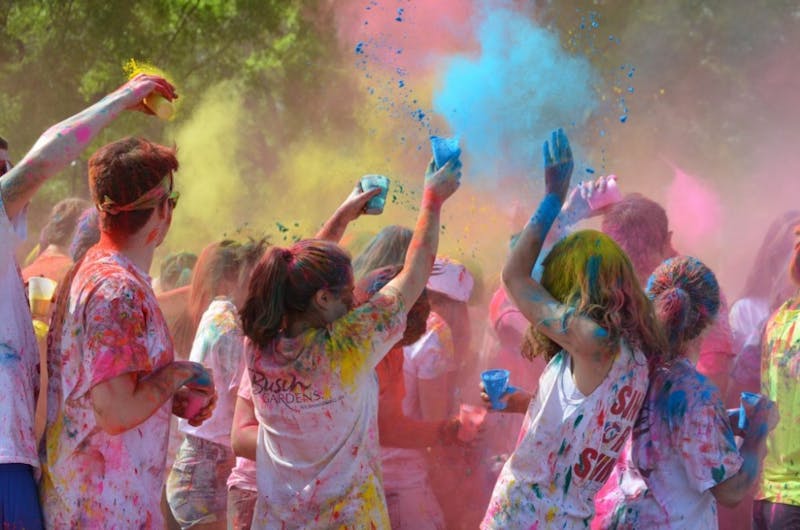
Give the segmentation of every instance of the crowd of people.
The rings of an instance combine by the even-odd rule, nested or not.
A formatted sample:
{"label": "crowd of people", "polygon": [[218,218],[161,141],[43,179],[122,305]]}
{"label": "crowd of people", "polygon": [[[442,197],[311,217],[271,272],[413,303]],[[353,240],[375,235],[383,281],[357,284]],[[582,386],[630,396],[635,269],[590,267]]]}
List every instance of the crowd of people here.
{"label": "crowd of people", "polygon": [[[139,75],[95,104],[48,129],[16,166],[10,162],[6,140],[0,139],[0,453],[0,521],[5,529],[317,528],[376,529],[627,529],[800,528],[800,332],[800,212],[783,213],[769,229],[741,298],[729,306],[713,271],[700,260],[674,250],[666,212],[659,204],[635,192],[599,209],[590,207],[592,196],[607,192],[608,179],[573,184],[573,156],[567,136],[560,128],[543,145],[544,196],[528,222],[513,234],[499,285],[489,285],[470,267],[438,252],[441,210],[461,184],[460,153],[427,168],[415,227],[385,226],[354,259],[340,244],[346,230],[381,190],[354,189],[313,237],[282,248],[265,239],[211,241],[199,254],[177,253],[164,260],[158,279],[149,277],[156,249],[165,239],[179,201],[177,151],[137,136],[103,145],[88,159],[89,200],[68,197],[55,205],[29,259],[18,261],[17,250],[26,237],[26,208],[41,186],[81,153],[104,128],[127,109],[150,113],[141,100],[154,93],[170,101],[178,96],[161,76]],[[514,383],[496,396],[481,382],[482,370],[507,369]],[[601,216],[601,230],[579,229],[581,221]],[[42,278],[56,291],[41,295]]]}

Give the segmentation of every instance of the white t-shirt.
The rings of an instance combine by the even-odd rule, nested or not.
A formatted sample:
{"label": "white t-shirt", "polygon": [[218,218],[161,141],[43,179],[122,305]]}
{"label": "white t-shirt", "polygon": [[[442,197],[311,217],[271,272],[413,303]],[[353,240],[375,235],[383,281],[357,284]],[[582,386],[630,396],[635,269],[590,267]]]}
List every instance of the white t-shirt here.
{"label": "white t-shirt", "polygon": [[71,285],[63,326],[59,331],[54,323],[53,333],[60,337],[60,349],[54,343],[48,346],[48,388],[46,441],[42,455],[44,476],[41,488],[42,507],[47,528],[101,528],[105,529],[162,528],[161,491],[163,487],[172,399],[168,399],[153,415],[135,427],[116,435],[105,432],[97,425],[90,394],[91,388],[126,373],[145,377],[173,362],[173,346],[170,334],[150,284],[149,276],[123,255],[99,246],[90,248]]}
{"label": "white t-shirt", "polygon": [[35,404],[39,389],[39,351],[32,324],[32,318],[22,280],[15,256],[16,247],[25,239],[26,228],[24,211],[13,220],[9,220],[0,197],[0,361],[0,463],[21,463],[39,467],[34,429]]}
{"label": "white t-shirt", "polygon": [[245,368],[243,355],[244,339],[236,307],[229,299],[220,298],[213,300],[201,318],[192,347],[189,360],[200,363],[212,371],[218,397],[216,406],[211,417],[197,427],[191,426],[185,418],[178,421],[181,432],[219,444],[230,447],[231,426],[236,400],[236,391]]}
{"label": "white t-shirt", "polygon": [[[418,380],[436,379],[457,369],[451,330],[444,320],[438,314],[431,312],[426,322],[426,332],[416,343],[403,348],[404,358],[403,368],[405,389],[406,393],[403,400],[403,412],[406,417],[422,421],[421,405],[419,399]],[[427,461],[423,450],[381,446],[381,452],[384,484],[387,490],[418,487],[427,483]]]}
{"label": "white t-shirt", "polygon": [[538,392],[531,401],[517,447],[503,468],[496,484],[481,529],[585,529],[594,514],[593,499],[610,474],[625,441],[631,431],[647,390],[648,368],[644,355],[623,343],[606,378],[589,396],[583,396],[575,385],[571,370],[571,356],[563,350],[550,361],[541,377]]}
{"label": "white t-shirt", "polygon": [[716,501],[709,489],[738,473],[742,463],[727,414],[717,388],[684,358],[656,371],[632,439],[632,443],[628,443],[607,486],[596,500],[597,517],[592,527],[623,529],[695,529],[712,530],[718,528]]}
{"label": "white t-shirt", "polygon": [[[227,485],[229,489],[234,487],[250,491],[257,491],[256,471],[256,463],[249,459],[241,457],[236,457],[235,464],[228,478]],[[249,374],[245,369],[238,389],[238,396],[248,401],[252,401],[252,392]]]}
{"label": "white t-shirt", "polygon": [[256,504],[253,527],[261,529],[284,528],[389,528],[389,523],[381,480],[377,418],[378,386],[375,367],[401,337],[406,325],[406,314],[400,294],[385,289],[326,328],[311,329],[294,338],[279,337],[263,350],[246,341],[246,356],[251,379],[253,403],[259,423],[257,462],[258,499]]}

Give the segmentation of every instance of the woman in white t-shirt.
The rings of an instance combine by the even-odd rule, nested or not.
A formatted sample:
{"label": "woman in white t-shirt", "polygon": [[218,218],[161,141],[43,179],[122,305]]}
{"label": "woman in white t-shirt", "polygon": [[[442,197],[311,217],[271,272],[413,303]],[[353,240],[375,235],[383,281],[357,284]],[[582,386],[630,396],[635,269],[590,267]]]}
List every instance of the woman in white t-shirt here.
{"label": "woman in white t-shirt", "polygon": [[353,309],[354,282],[350,257],[336,244],[319,240],[303,240],[288,248],[272,247],[253,270],[247,299],[241,313],[252,392],[252,401],[238,399],[232,436],[236,439],[238,426],[258,421],[256,454],[258,494],[253,522],[254,528],[389,528],[389,524],[381,481],[377,419],[378,387],[374,368],[403,334],[407,312],[423,291],[437,250],[440,212],[443,202],[458,189],[461,163],[456,159],[435,172],[431,166],[426,177],[419,219],[402,271],[366,303]]}
{"label": "woman in white t-shirt", "polygon": [[768,400],[760,399],[755,406],[746,408],[747,420],[753,426],[739,433],[744,439],[741,449],[737,448],[731,423],[717,387],[695,369],[704,332],[712,324],[720,306],[720,290],[713,272],[695,258],[682,256],[667,260],[654,271],[648,282],[647,291],[655,305],[657,315],[664,326],[670,345],[670,356],[654,373],[631,442],[627,444],[611,479],[596,500],[597,515],[593,528],[634,529],[694,529],[713,530],[718,528],[717,502],[732,506],[742,500],[757,478],[773,406]]}
{"label": "woman in white t-shirt", "polygon": [[201,363],[213,373],[219,390],[217,405],[211,417],[199,426],[192,426],[185,418],[178,421],[178,431],[184,436],[166,483],[167,500],[175,520],[183,528],[226,529],[227,480],[235,461],[230,444],[231,426],[236,398],[236,390],[244,370],[243,337],[237,309],[246,294],[246,281],[253,266],[266,248],[266,240],[248,242],[243,244],[230,240],[209,244],[202,252],[194,269],[189,300],[189,314],[194,316],[192,326],[196,331],[190,355],[190,361]]}
{"label": "woman in white t-shirt", "polygon": [[544,354],[549,362],[539,380],[539,388],[533,397],[518,391],[507,397],[509,411],[527,411],[517,447],[502,469],[481,527],[485,529],[586,528],[594,513],[593,498],[607,478],[638,413],[647,388],[649,360],[655,360],[666,348],[664,337],[627,256],[609,237],[597,231],[577,231],[556,244],[544,261],[541,284],[530,276],[550,227],[560,211],[569,186],[574,161],[565,133],[558,129],[544,146],[546,195],[532,219],[524,229],[503,270],[503,282],[514,303],[532,325],[528,340],[533,354]]}

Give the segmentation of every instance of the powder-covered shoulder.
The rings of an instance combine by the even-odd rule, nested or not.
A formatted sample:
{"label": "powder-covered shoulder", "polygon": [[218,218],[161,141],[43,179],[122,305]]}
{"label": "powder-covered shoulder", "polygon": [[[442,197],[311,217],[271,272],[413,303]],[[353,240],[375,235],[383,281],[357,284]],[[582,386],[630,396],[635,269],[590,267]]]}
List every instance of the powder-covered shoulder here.
{"label": "powder-covered shoulder", "polygon": [[398,311],[404,311],[406,306],[405,301],[400,291],[389,284],[373,295],[367,303],[378,308],[383,308],[396,305],[398,306]]}

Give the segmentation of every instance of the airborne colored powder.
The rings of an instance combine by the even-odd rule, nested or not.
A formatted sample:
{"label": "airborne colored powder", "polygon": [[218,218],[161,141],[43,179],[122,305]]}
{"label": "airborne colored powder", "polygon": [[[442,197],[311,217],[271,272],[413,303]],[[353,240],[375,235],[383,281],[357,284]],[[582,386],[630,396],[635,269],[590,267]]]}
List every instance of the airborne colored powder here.
{"label": "airborne colored powder", "polygon": [[675,176],[667,192],[665,208],[674,234],[673,241],[678,249],[684,252],[691,252],[702,255],[703,244],[716,237],[720,230],[722,222],[722,208],[719,196],[713,188],[699,179],[686,173],[676,166],[672,165]]}
{"label": "airborne colored powder", "polygon": [[556,34],[535,24],[528,18],[509,8],[490,9],[485,3],[483,11],[474,16],[481,21],[477,34],[480,50],[479,56],[456,55],[445,60],[439,87],[433,95],[434,110],[446,118],[452,133],[461,135],[465,156],[471,168],[470,178],[489,179],[502,173],[528,174],[541,168],[541,142],[556,125],[565,127],[568,133],[582,127],[598,104],[597,96],[593,88],[599,81],[587,58],[566,54]]}

